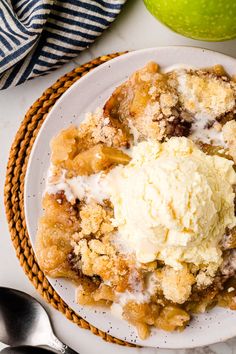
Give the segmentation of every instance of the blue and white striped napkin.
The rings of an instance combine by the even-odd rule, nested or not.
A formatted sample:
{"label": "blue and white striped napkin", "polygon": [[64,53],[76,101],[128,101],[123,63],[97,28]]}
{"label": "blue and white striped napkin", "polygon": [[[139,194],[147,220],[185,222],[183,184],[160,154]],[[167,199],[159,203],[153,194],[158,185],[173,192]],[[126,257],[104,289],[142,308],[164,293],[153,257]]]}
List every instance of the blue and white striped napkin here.
{"label": "blue and white striped napkin", "polygon": [[57,68],[66,62],[75,57],[83,50],[89,46],[109,25],[117,16],[126,0],[0,0],[0,89],[5,89],[11,86],[19,85],[25,81],[40,75],[44,75]]}

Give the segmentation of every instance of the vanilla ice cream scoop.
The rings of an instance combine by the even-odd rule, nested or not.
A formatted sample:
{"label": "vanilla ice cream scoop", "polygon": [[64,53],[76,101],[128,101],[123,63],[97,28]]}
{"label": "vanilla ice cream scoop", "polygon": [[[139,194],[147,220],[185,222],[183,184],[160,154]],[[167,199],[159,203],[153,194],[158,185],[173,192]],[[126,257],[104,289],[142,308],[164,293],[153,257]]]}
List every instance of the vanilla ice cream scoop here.
{"label": "vanilla ice cream scoop", "polygon": [[113,223],[118,229],[119,238],[134,251],[139,262],[150,262],[154,260],[160,260],[177,269],[181,268],[183,262],[188,262],[200,266],[212,264],[219,265],[222,261],[219,243],[225,232],[226,227],[233,227],[236,223],[234,211],[234,199],[233,184],[236,184],[236,174],[233,168],[233,162],[224,158],[216,156],[209,156],[204,153],[189,139],[176,137],[164,143],[152,142],[142,142],[133,148],[132,159],[128,165],[115,167],[107,176],[107,184],[114,208],[114,218]]}

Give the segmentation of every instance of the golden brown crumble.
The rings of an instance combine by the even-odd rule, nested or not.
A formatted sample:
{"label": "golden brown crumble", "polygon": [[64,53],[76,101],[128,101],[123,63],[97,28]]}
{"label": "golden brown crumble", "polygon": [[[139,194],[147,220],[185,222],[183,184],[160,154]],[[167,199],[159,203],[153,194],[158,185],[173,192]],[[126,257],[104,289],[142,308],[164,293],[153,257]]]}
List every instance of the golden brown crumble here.
{"label": "golden brown crumble", "polygon": [[190,295],[192,290],[192,286],[196,281],[196,280],[193,274],[191,274],[186,265],[182,270],[176,270],[171,267],[165,266],[163,270],[162,269],[161,286],[165,297],[175,303],[181,304],[187,301]]}
{"label": "golden brown crumble", "polygon": [[80,209],[80,215],[81,221],[80,225],[81,229],[80,233],[78,235],[79,238],[83,238],[89,235],[93,234],[96,238],[100,238],[103,234],[104,235],[108,234],[114,230],[110,220],[113,216],[113,210],[108,207],[104,207],[95,202],[91,202],[90,204],[83,204]]}
{"label": "golden brown crumble", "polygon": [[116,119],[120,120],[125,125],[131,127],[131,133],[139,140],[156,139],[162,141],[165,137],[188,135],[190,126],[188,122],[192,119],[189,114],[181,109],[178,102],[178,97],[176,89],[168,80],[168,75],[161,74],[156,63],[151,62],[146,66],[133,74],[130,79],[117,88],[104,106],[104,113],[105,117]]}
{"label": "golden brown crumble", "polygon": [[83,239],[78,242],[74,247],[74,253],[79,259],[77,266],[82,272],[82,274],[92,277],[94,276],[98,276],[102,278],[104,282],[111,282],[112,289],[118,292],[122,292],[130,288],[129,280],[133,271],[134,266],[134,261],[131,259],[128,260],[116,254],[116,249],[110,244],[112,243],[105,241],[103,237],[101,240],[93,239],[89,240]]}
{"label": "golden brown crumble", "polygon": [[184,74],[179,81],[178,89],[182,106],[189,112],[192,114],[196,114],[201,110],[206,113],[212,115],[217,119],[219,119],[229,112],[234,112],[236,108],[235,95],[236,97],[236,86],[234,82],[230,81],[227,76],[220,76],[205,70],[190,70]]}
{"label": "golden brown crumble", "polygon": [[93,115],[88,117],[88,120],[93,127],[92,130],[92,138],[94,139],[94,143],[102,142],[108,146],[117,147],[129,147],[130,139],[130,134],[128,128],[124,125],[118,120],[111,117],[104,119],[102,110],[97,112],[97,113]]}

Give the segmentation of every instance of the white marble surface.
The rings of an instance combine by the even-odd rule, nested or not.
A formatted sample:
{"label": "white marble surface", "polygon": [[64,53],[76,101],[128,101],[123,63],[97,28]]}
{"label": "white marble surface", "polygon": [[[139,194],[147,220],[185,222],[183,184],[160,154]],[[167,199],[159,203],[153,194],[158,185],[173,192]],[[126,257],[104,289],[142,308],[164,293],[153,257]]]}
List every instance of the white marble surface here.
{"label": "white marble surface", "polygon": [[0,176],[1,210],[0,215],[1,227],[0,250],[0,285],[12,287],[22,290],[34,296],[43,303],[50,315],[57,335],[81,354],[94,354],[98,352],[105,354],[110,354],[114,352],[118,354],[229,354],[236,354],[236,339],[209,347],[189,350],[168,350],[126,348],[107,343],[93,335],[89,331],[83,330],[71,323],[61,314],[43,302],[32,285],[24,274],[15,255],[4,214],[3,199],[3,188],[5,176],[5,169],[11,144],[15,134],[25,113],[32,103],[40,96],[44,89],[51,85],[56,79],[79,64],[83,63],[97,56],[108,53],[125,50],[131,50],[150,47],[168,45],[180,45],[199,46],[219,51],[232,56],[236,57],[236,40],[227,42],[209,43],[191,40],[183,37],[172,32],[157,22],[146,10],[141,0],[129,0],[119,17],[107,32],[88,49],[77,58],[60,69],[45,77],[38,78],[15,88],[0,92]]}

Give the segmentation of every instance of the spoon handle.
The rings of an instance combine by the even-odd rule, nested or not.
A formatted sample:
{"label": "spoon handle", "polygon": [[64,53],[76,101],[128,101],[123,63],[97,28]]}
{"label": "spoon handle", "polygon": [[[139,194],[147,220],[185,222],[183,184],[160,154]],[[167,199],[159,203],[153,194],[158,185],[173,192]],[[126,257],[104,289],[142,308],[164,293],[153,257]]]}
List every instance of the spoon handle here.
{"label": "spoon handle", "polygon": [[51,343],[48,343],[49,346],[54,349],[60,353],[65,354],[78,354],[78,353],[68,346],[62,342],[54,335],[52,335],[50,342]]}
{"label": "spoon handle", "polygon": [[76,352],[71,348],[67,346],[65,346],[65,347],[64,351],[65,349],[64,354],[79,354]]}

